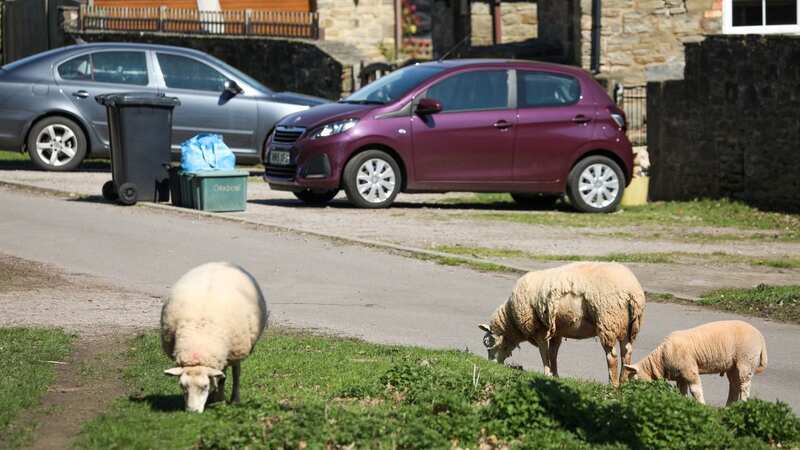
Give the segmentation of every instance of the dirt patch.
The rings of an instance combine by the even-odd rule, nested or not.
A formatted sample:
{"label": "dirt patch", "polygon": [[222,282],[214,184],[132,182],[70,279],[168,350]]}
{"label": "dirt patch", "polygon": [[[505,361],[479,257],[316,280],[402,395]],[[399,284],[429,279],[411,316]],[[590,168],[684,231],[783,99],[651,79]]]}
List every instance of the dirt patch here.
{"label": "dirt patch", "polygon": [[58,365],[55,379],[42,400],[40,406],[24,413],[15,422],[14,428],[35,428],[33,443],[27,448],[32,449],[62,449],[71,447],[71,442],[78,434],[84,422],[103,412],[114,399],[125,394],[125,387],[121,377],[121,371],[126,366],[125,349],[130,335],[123,334],[82,337],[76,342],[74,352],[65,361],[53,363]]}
{"label": "dirt patch", "polygon": [[56,285],[61,285],[68,284],[67,280],[59,274],[54,271],[50,270],[43,264],[33,262],[5,255],[0,254],[0,294],[18,291],[32,291]]}

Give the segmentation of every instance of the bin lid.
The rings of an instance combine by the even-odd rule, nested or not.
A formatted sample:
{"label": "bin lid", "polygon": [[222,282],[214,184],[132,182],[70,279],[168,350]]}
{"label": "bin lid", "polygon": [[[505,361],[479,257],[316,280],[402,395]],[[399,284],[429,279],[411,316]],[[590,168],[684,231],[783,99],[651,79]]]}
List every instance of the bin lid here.
{"label": "bin lid", "polygon": [[94,99],[100,104],[106,106],[145,106],[168,107],[173,107],[181,105],[180,100],[176,97],[170,97],[166,96],[162,93],[136,92],[129,92],[125,93],[112,93],[97,95]]}
{"label": "bin lid", "polygon": [[243,170],[221,170],[215,171],[214,170],[210,171],[182,172],[183,175],[192,177],[207,178],[235,177],[246,177],[250,175],[249,171]]}

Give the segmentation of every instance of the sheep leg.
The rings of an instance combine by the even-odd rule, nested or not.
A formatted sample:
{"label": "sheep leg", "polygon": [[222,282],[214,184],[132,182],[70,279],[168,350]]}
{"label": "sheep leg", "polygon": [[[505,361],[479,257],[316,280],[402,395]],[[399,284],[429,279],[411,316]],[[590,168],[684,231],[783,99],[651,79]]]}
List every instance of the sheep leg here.
{"label": "sheep leg", "polygon": [[550,368],[554,377],[559,377],[558,373],[557,358],[559,348],[562,342],[562,337],[554,337],[550,342],[549,350],[548,355],[550,363]]}
{"label": "sheep leg", "polygon": [[[629,339],[627,337],[619,341],[620,356],[621,362],[624,366],[626,364],[630,365],[632,360],[632,345]],[[626,370],[620,369],[620,383],[627,381],[628,375]]]}
{"label": "sheep leg", "polygon": [[705,404],[703,393],[702,385],[699,376],[695,376],[690,382],[689,389],[693,397],[701,404]]}
{"label": "sheep leg", "polygon": [[689,384],[687,381],[683,380],[677,380],[677,384],[680,392],[683,396],[688,396],[689,394]]}
{"label": "sheep leg", "polygon": [[740,382],[739,396],[739,400],[745,401],[749,398],[752,378],[753,374],[749,368],[740,368],[738,371],[738,375]]}
{"label": "sheep leg", "polygon": [[240,403],[240,396],[239,389],[241,369],[239,360],[232,365],[233,383],[231,399],[231,403]]}
{"label": "sheep leg", "polygon": [[538,347],[543,364],[544,372],[545,375],[552,375],[550,363],[549,352],[549,341],[545,339],[538,343]]}
{"label": "sheep leg", "polygon": [[726,402],[726,406],[730,405],[739,399],[741,395],[741,382],[739,377],[739,373],[737,368],[731,368],[727,373],[727,377],[729,381],[729,392],[728,397]]}
{"label": "sheep leg", "polygon": [[613,342],[611,343],[603,343],[603,348],[605,352],[606,356],[607,363],[610,383],[617,388],[619,386],[618,365],[617,357],[615,347]]}

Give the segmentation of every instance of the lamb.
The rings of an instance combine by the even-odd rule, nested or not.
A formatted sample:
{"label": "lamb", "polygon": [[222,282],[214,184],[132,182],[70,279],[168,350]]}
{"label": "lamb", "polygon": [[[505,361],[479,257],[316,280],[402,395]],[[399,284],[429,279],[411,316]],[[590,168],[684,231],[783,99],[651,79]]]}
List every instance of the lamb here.
{"label": "lamb", "polygon": [[494,312],[489,324],[478,325],[485,333],[483,341],[488,351],[489,359],[502,363],[525,340],[538,347],[544,367],[544,374],[558,376],[557,359],[558,350],[564,338],[583,339],[597,336],[605,352],[610,383],[617,387],[626,377],[619,374],[617,355],[614,346],[619,341],[619,352],[623,364],[631,364],[632,345],[640,329],[645,305],[645,297],[642,287],[632,272],[626,267],[617,263],[591,262],[578,262],[550,269],[528,273],[518,280],[509,299]]}
{"label": "lamb", "polygon": [[728,376],[729,384],[728,405],[738,400],[748,400],[753,373],[761,373],[767,368],[767,351],[764,337],[756,328],[745,322],[737,320],[712,322],[690,329],[673,332],[654,350],[642,360],[632,365],[626,365],[624,370],[636,378],[644,380],[665,379],[676,381],[682,394],[687,396],[690,391],[695,400],[705,404],[700,377],[701,374],[716,373]]}
{"label": "lamb", "polygon": [[225,400],[224,384],[227,367],[232,365],[233,379],[231,402],[238,403],[240,399],[239,388],[241,369],[240,364],[252,351],[260,336],[267,326],[268,315],[267,306],[259,286],[254,277],[240,267],[225,262],[216,262],[202,265],[190,270],[177,281],[164,303],[161,316],[161,341],[164,352],[175,361],[177,367],[165,370],[165,374],[178,377],[184,393],[186,411],[203,412],[207,403]]}

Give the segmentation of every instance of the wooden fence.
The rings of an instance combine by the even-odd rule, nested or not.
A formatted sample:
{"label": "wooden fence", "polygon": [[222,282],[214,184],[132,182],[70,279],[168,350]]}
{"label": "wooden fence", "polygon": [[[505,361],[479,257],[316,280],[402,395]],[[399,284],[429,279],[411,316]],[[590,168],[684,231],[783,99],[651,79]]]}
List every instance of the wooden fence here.
{"label": "wooden fence", "polygon": [[296,38],[319,39],[318,16],[316,12],[244,10],[232,11],[201,11],[194,9],[175,9],[164,7],[153,8],[101,7],[82,5],[80,10],[79,27],[83,30],[153,32],[168,32],[173,33],[285,37]]}

